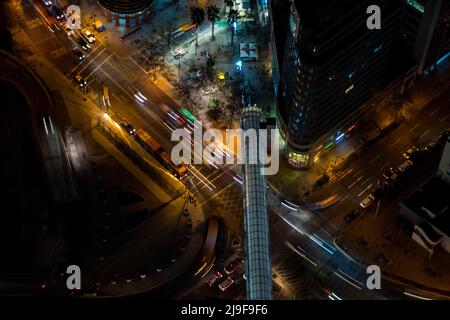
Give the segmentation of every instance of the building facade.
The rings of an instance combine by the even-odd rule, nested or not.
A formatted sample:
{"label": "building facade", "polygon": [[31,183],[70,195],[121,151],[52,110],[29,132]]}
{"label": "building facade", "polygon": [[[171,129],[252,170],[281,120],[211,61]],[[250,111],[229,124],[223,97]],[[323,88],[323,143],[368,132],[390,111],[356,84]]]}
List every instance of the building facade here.
{"label": "building facade", "polygon": [[103,13],[106,18],[108,22],[113,22],[116,26],[134,27],[143,23],[149,17],[150,13],[150,8],[153,1],[151,0],[98,0],[103,9]]}
{"label": "building facade", "polygon": [[[384,0],[371,1],[365,0],[323,0],[315,1],[285,0],[273,0],[270,4],[272,23],[273,50],[276,50],[276,58],[279,77],[277,87],[278,111],[277,119],[282,137],[285,141],[286,154],[290,165],[295,168],[304,169],[309,168],[315,157],[345,139],[345,134],[367,111],[360,107],[380,89],[383,76],[386,70],[392,42],[399,29],[401,2]],[[368,17],[367,8],[371,5],[377,5],[381,8],[382,17],[381,29],[369,30],[366,23]],[[285,16],[287,11],[287,29],[283,23],[275,21],[274,16]],[[284,37],[277,39],[284,31]]]}
{"label": "building facade", "polygon": [[417,64],[416,74],[420,75],[423,73],[427,74],[435,69],[441,63],[446,59],[450,57],[450,0],[404,0],[403,5],[403,13],[401,27],[401,43],[406,52],[411,52]]}

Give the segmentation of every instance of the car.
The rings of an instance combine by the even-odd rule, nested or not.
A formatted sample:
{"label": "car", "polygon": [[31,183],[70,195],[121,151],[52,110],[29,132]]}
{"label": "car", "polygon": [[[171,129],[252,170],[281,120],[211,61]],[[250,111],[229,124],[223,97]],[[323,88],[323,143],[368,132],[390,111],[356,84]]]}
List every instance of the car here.
{"label": "car", "polygon": [[391,167],[383,172],[382,175],[387,181],[394,181],[398,179],[398,175],[396,170],[395,169]]}
{"label": "car", "polygon": [[428,152],[432,150],[436,147],[438,143],[437,143],[438,141],[436,140],[431,141],[429,144],[428,143],[424,149],[424,151]]}
{"label": "car", "polygon": [[233,273],[235,271],[243,264],[244,260],[241,258],[237,258],[230,263],[224,268],[226,273],[229,275]]}
{"label": "car", "polygon": [[387,180],[393,181],[397,180],[398,176],[396,170],[391,167],[392,168],[390,168],[382,173],[383,177]]}
{"label": "car", "polygon": [[65,28],[66,32],[69,37],[75,36],[75,30],[70,28],[66,25]]}
{"label": "car", "polygon": [[41,1],[45,6],[49,7],[53,5],[53,4],[51,0],[41,0]]}
{"label": "car", "polygon": [[79,86],[83,88],[86,87],[87,83],[86,80],[85,80],[78,74],[72,74],[72,78]]}
{"label": "car", "polygon": [[399,166],[398,169],[401,172],[405,172],[413,166],[413,162],[411,160],[407,160]]}
{"label": "car", "polygon": [[76,40],[77,42],[85,51],[89,51],[91,47],[90,46],[83,38],[79,37]]}
{"label": "car", "polygon": [[234,280],[231,278],[229,277],[219,285],[219,289],[224,292],[225,291],[234,283]]}
{"label": "car", "polygon": [[120,126],[126,130],[130,135],[134,135],[136,133],[136,129],[129,123],[125,120],[123,120],[120,122]]}
{"label": "car", "polygon": [[405,159],[408,160],[411,156],[414,153],[420,150],[415,146],[412,146],[410,147],[402,154]]}
{"label": "car", "polygon": [[52,13],[53,15],[56,19],[61,21],[62,20],[65,18],[64,12],[57,6],[53,6],[52,9]]}
{"label": "car", "polygon": [[366,208],[370,206],[373,202],[375,200],[375,196],[374,198],[373,194],[369,194],[368,196],[361,201],[360,205],[362,208]]}
{"label": "car", "polygon": [[74,48],[72,51],[74,55],[77,59],[81,61],[81,60],[85,59],[85,56],[81,50],[77,48]]}
{"label": "car", "polygon": [[82,28],[81,33],[83,36],[87,41],[87,42],[91,44],[95,42],[96,41],[96,37],[88,30],[87,29],[83,29]]}
{"label": "car", "polygon": [[376,197],[376,198],[381,196],[384,195],[384,194],[388,188],[389,184],[384,183],[380,185],[371,193]]}
{"label": "car", "polygon": [[386,191],[391,189],[395,187],[395,181],[384,181],[382,184],[383,187]]}
{"label": "car", "polygon": [[205,283],[208,284],[209,287],[212,287],[218,280],[222,279],[223,275],[221,274],[223,273],[217,272],[210,275],[205,279]]}
{"label": "car", "polygon": [[359,210],[353,210],[351,211],[345,215],[345,220],[346,222],[350,222],[357,218],[359,214]]}

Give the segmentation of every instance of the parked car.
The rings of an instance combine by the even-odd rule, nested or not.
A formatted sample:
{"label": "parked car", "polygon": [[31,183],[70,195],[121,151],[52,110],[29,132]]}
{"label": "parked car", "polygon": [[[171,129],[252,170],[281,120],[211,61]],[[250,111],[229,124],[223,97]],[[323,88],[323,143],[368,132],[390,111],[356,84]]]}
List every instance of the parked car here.
{"label": "parked car", "polygon": [[55,4],[52,8],[52,13],[55,18],[60,21],[62,21],[65,17],[65,15],[63,11],[57,6]]}
{"label": "parked car", "polygon": [[351,211],[345,215],[345,221],[347,222],[351,222],[358,217],[359,213],[359,210],[353,210]]}
{"label": "parked car", "polygon": [[78,74],[74,74],[76,73],[72,74],[72,78],[79,86],[83,88],[86,87],[87,83],[86,80],[85,80]]}
{"label": "parked car", "polygon": [[408,160],[411,156],[414,153],[420,150],[415,146],[412,146],[410,147],[402,154],[405,159]]}
{"label": "parked car", "polygon": [[65,26],[64,25],[67,35],[70,37],[75,36],[75,30],[71,28],[69,28],[69,27],[66,23]]}
{"label": "parked car", "polygon": [[76,40],[77,42],[85,51],[89,51],[91,47],[90,46],[83,38],[79,37]]}
{"label": "parked car", "polygon": [[221,274],[223,273],[217,272],[210,275],[205,279],[205,283],[209,285],[209,287],[212,287],[218,280],[222,279],[223,275]]}
{"label": "parked car", "polygon": [[233,273],[235,271],[243,264],[244,260],[242,258],[238,258],[234,260],[225,267],[225,272],[229,275]]}
{"label": "parked car", "polygon": [[52,1],[50,0],[41,0],[42,3],[47,7],[49,7],[53,5]]}
{"label": "parked car", "polygon": [[375,199],[375,197],[371,194],[369,195],[361,201],[360,205],[362,208],[366,208],[370,206],[373,202]]}
{"label": "parked car", "polygon": [[225,291],[234,283],[234,280],[229,277],[219,285],[219,289],[224,292]]}
{"label": "parked car", "polygon": [[432,141],[428,144],[427,145],[424,149],[427,153],[428,152],[434,149],[437,145],[437,140],[434,140]]}
{"label": "parked car", "polygon": [[398,179],[398,175],[396,171],[396,170],[391,167],[392,168],[390,168],[382,173],[383,176],[386,180],[395,181]]}
{"label": "parked car", "polygon": [[374,190],[372,194],[373,194],[375,198],[379,197],[383,195],[384,195],[389,186],[389,184],[385,182],[380,185]]}
{"label": "parked car", "polygon": [[85,56],[81,50],[77,48],[74,48],[72,51],[74,55],[77,59],[81,61],[81,60],[85,59]]}
{"label": "parked car", "polygon": [[89,42],[91,44],[95,42],[96,41],[96,37],[88,30],[87,29],[83,29],[82,28],[81,33],[88,43]]}
{"label": "parked car", "polygon": [[405,172],[413,166],[413,162],[411,160],[407,160],[399,166],[398,169],[401,172]]}

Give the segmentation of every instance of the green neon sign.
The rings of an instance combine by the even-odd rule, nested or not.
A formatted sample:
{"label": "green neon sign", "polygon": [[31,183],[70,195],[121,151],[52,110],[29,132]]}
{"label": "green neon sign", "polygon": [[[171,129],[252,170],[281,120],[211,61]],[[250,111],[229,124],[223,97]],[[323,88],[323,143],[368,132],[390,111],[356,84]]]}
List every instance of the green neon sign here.
{"label": "green neon sign", "polygon": [[183,108],[181,111],[182,111],[182,113],[186,115],[190,120],[195,121],[198,119],[187,110]]}

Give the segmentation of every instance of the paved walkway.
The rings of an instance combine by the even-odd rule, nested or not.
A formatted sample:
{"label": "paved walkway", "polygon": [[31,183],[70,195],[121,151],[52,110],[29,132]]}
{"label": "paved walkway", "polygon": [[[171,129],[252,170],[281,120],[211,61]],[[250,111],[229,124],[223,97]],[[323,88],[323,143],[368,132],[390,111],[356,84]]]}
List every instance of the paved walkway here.
{"label": "paved walkway", "polygon": [[[99,273],[99,278],[105,280],[98,288],[98,294],[102,296],[121,296],[142,293],[159,287],[174,280],[187,270],[195,262],[202,247],[206,230],[204,215],[200,207],[187,203],[185,197],[180,197],[169,204],[156,213],[141,227],[137,235],[115,252],[113,256],[104,261],[105,268]],[[116,270],[122,270],[135,262],[144,264],[148,272],[143,280],[138,274],[118,274],[116,284],[111,284],[106,281],[114,279],[111,275]],[[189,211],[189,217],[192,221],[191,233],[192,237],[188,241],[187,245],[182,244],[186,220],[182,213],[185,208]],[[174,263],[168,260],[179,255]],[[127,277],[133,280],[129,283],[125,282]],[[161,272],[157,272],[156,267],[163,269]],[[161,251],[164,247],[167,251]],[[167,243],[173,242],[171,246]]]}

